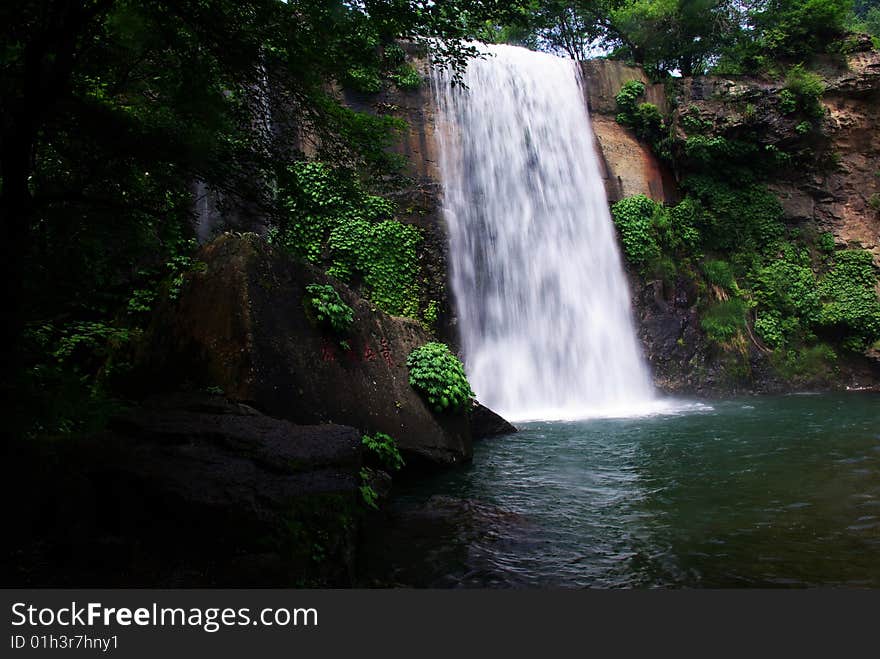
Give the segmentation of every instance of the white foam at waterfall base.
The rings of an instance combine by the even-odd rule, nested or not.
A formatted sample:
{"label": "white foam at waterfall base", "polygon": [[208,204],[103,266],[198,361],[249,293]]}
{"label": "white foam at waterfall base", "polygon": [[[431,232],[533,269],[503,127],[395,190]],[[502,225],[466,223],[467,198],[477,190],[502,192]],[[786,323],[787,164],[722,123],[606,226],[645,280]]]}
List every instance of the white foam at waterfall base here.
{"label": "white foam at waterfall base", "polygon": [[438,134],[445,214],[449,229],[451,275],[466,369],[478,400],[510,419],[571,419],[598,416],[626,416],[661,412],[671,404],[657,399],[634,329],[629,291],[609,210],[578,68],[571,60],[510,46],[481,47],[488,57],[471,61],[464,75],[465,88],[453,85],[449,73],[435,68],[431,77],[438,113]]}

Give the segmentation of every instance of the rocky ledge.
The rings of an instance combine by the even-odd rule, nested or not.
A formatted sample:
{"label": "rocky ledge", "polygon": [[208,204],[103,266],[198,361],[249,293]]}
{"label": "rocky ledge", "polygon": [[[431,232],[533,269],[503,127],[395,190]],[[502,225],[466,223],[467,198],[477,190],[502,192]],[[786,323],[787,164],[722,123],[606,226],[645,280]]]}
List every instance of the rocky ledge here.
{"label": "rocky ledge", "polygon": [[6,482],[13,487],[17,503],[7,521],[7,536],[16,542],[4,559],[5,586],[99,587],[309,586],[316,585],[352,585],[358,528],[361,455],[360,432],[339,425],[301,426],[263,415],[252,408],[203,394],[165,395],[114,419],[108,431],[96,436],[32,442],[19,446],[6,462]]}

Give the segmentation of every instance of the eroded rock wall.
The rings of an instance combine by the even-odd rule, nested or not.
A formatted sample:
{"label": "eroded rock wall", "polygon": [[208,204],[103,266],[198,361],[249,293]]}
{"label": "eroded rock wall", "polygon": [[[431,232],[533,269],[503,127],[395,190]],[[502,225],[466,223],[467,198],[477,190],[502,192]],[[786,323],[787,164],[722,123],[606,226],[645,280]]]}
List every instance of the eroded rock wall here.
{"label": "eroded rock wall", "polygon": [[680,80],[676,90],[677,113],[692,111],[712,126],[712,134],[734,137],[747,128],[757,134],[762,144],[782,148],[810,148],[814,162],[779,173],[769,187],[780,197],[787,221],[797,224],[813,223],[818,231],[833,233],[839,246],[863,247],[873,253],[876,263],[880,268],[880,212],[871,206],[871,198],[880,191],[880,51],[852,53],[843,60],[828,58],[813,65],[823,77],[826,87],[821,102],[826,111],[819,135],[805,137],[798,134],[797,125],[801,118],[794,114],[787,115],[778,111],[779,94],[784,82],[748,78],[704,77]]}
{"label": "eroded rock wall", "polygon": [[[463,462],[471,457],[471,434],[468,415],[434,414],[410,385],[406,358],[412,350],[431,340],[426,331],[414,320],[389,316],[319,270],[289,258],[256,236],[224,234],[198,253],[204,269],[189,275],[178,300],[170,301],[154,321],[151,338],[139,360],[145,381],[161,380],[164,386],[188,382],[198,387],[218,387],[232,400],[250,403],[267,414],[302,424],[337,423],[355,427],[363,433],[383,432],[394,438],[411,465],[449,466]],[[315,326],[303,306],[306,285],[331,283],[354,312],[354,325],[344,347],[339,339]]]}
{"label": "eroded rock wall", "polygon": [[664,115],[669,111],[664,85],[650,83],[645,74],[640,68],[625,65],[621,62],[606,60],[590,60],[581,64],[586,96],[608,196],[611,203],[625,197],[637,194],[644,194],[657,201],[670,202],[676,198],[675,186],[668,169],[664,168],[651,151],[650,147],[637,139],[633,132],[616,122],[617,107],[615,97],[625,83],[636,79],[646,85],[645,101],[656,105]]}

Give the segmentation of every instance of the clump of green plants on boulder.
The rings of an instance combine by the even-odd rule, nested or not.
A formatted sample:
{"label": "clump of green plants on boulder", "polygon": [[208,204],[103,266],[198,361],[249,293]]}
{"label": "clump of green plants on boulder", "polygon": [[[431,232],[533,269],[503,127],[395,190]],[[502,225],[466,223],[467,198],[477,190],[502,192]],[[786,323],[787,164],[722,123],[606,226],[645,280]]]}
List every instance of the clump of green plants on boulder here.
{"label": "clump of green plants on boulder", "polygon": [[404,460],[398,448],[396,441],[390,436],[384,433],[378,432],[372,435],[364,435],[362,438],[362,444],[371,456],[378,462],[381,467],[390,471],[399,471],[405,464]]}
{"label": "clump of green plants on boulder", "polygon": [[346,304],[331,285],[321,284],[311,284],[305,287],[307,293],[304,299],[304,306],[319,324],[340,336],[344,336],[349,333],[354,321],[354,313],[351,307]]}
{"label": "clump of green plants on boulder", "polygon": [[444,343],[430,342],[412,351],[406,360],[409,371],[409,382],[427,401],[436,412],[466,412],[470,401],[474,396],[466,376],[462,362],[453,354]]}

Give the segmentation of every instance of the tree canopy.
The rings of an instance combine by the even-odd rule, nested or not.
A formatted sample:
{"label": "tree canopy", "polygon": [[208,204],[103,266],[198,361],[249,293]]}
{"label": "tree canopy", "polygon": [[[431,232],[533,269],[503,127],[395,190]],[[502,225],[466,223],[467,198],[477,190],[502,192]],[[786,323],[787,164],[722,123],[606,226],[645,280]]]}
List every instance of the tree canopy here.
{"label": "tree canopy", "polygon": [[769,59],[803,59],[823,50],[851,28],[870,31],[871,17],[880,17],[875,1],[863,0],[854,6],[852,0],[532,0],[519,5],[518,20],[512,24],[486,31],[490,38],[561,52],[575,59],[584,59],[602,52],[637,63],[658,74],[676,71],[684,75],[705,73],[720,60],[746,70],[755,70]]}

